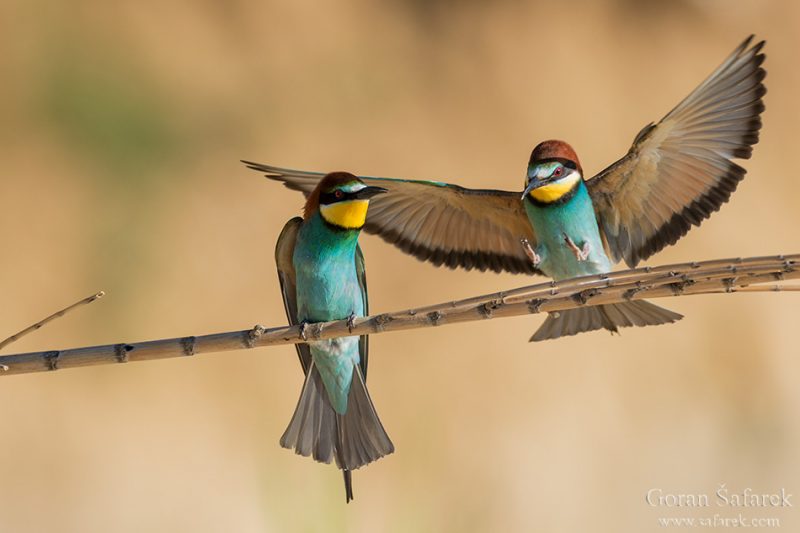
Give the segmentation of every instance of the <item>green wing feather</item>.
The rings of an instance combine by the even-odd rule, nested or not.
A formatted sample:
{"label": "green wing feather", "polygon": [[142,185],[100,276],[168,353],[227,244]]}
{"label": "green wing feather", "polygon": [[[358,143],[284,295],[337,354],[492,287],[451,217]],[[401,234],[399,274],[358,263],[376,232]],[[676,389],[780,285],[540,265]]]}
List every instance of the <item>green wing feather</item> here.
{"label": "green wing feather", "polygon": [[[275,258],[282,296],[289,325],[296,325],[300,322],[297,317],[298,313],[296,291],[296,275],[293,262],[293,257],[298,231],[304,220],[299,217],[294,217],[286,223],[277,241],[275,252]],[[308,344],[294,344],[304,373],[307,373],[311,365],[312,358]]]}
{"label": "green wing feather", "polygon": [[734,158],[748,159],[758,138],[761,125],[760,115],[764,108],[762,97],[766,91],[762,83],[766,73],[761,65],[765,58],[762,52],[763,41],[749,48],[752,36],[740,45],[707,79],[657,124],[646,126],[636,137],[628,153],[587,182],[604,239],[611,257],[615,262],[623,259],[631,267],[667,246],[673,244],[694,226],[698,226],[725,203],[745,175],[745,169],[733,162]]}

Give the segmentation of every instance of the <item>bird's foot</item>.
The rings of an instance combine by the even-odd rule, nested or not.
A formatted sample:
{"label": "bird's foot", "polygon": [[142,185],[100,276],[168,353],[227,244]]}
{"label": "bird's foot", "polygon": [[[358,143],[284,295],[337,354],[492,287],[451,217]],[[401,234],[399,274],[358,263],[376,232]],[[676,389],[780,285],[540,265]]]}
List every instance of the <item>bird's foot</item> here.
{"label": "bird's foot", "polygon": [[351,313],[347,319],[347,324],[348,329],[352,334],[352,331],[355,326],[355,320],[357,317],[355,313],[351,311]]}
{"label": "bird's foot", "polygon": [[590,246],[588,242],[585,242],[582,248],[579,248],[571,238],[565,234],[564,239],[567,246],[572,252],[576,258],[576,260],[580,262],[588,260],[590,252]]}
{"label": "bird's foot", "polygon": [[541,256],[535,252],[527,238],[521,238],[520,241],[524,251],[528,257],[531,261],[534,267],[538,267],[541,262]]}
{"label": "bird's foot", "polygon": [[299,323],[300,329],[300,336],[303,341],[307,341],[307,333],[309,325],[309,321],[304,320]]}

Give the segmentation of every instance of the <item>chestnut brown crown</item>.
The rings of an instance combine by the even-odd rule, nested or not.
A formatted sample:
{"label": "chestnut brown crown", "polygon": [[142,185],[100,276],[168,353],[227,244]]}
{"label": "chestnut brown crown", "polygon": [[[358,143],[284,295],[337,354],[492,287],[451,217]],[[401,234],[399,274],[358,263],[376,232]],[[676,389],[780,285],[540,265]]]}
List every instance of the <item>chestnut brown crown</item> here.
{"label": "chestnut brown crown", "polygon": [[540,143],[533,149],[529,162],[529,166],[534,165],[540,162],[548,160],[560,160],[573,163],[583,177],[583,172],[577,155],[573,148],[566,142],[559,140],[548,140]]}

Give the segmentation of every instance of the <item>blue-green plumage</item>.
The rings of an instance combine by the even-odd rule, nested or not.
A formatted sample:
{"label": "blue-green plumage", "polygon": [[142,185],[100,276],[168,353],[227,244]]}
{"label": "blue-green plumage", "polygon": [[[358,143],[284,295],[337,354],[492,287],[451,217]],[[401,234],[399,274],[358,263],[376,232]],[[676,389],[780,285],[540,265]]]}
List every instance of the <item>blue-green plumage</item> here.
{"label": "blue-green plumage", "polygon": [[[562,200],[547,204],[535,202],[528,196],[524,201],[525,209],[532,226],[536,228],[538,243],[536,250],[541,259],[538,268],[547,275],[555,280],[559,280],[584,275],[596,274],[610,271],[613,265],[604,252],[593,205],[583,180],[579,180],[574,191],[567,193],[567,197]],[[575,254],[565,242],[568,236],[579,249],[588,244],[588,259],[579,261]]]}
{"label": "blue-green plumage", "polygon": [[[534,148],[529,164],[526,188],[523,194],[524,207],[528,219],[537,236],[536,248],[528,251],[536,267],[556,281],[580,276],[605,273],[611,270],[612,264],[604,247],[592,198],[583,179],[580,165],[571,147],[560,141],[547,141]],[[620,327],[662,324],[678,320],[680,315],[644,301],[633,301],[624,303],[582,307],[550,314],[530,340],[543,340],[603,328],[615,333]]]}
{"label": "blue-green plumage", "polygon": [[[297,307],[299,320],[307,322],[319,322],[364,316],[364,297],[355,266],[355,256],[357,247],[358,231],[333,227],[322,219],[320,213],[316,212],[303,224],[298,232],[293,258],[297,279]],[[359,337],[355,336],[314,342],[310,344],[312,357],[319,371],[332,404],[337,413],[344,414],[347,409],[347,401],[354,367],[360,363],[359,346]]]}
{"label": "blue-green plumage", "polygon": [[[365,220],[368,199],[386,189],[367,186],[350,173],[333,173],[326,176],[312,193],[306,204],[304,218],[297,217],[287,222],[278,240],[275,255],[285,308],[290,325],[362,316],[368,313],[368,303],[364,259],[358,244],[358,237]],[[366,387],[368,338],[365,334],[295,345],[305,376],[302,392],[293,416],[280,441],[282,446],[325,463],[335,462],[343,470],[347,502],[353,498],[351,471],[393,452],[394,448],[379,419]]]}

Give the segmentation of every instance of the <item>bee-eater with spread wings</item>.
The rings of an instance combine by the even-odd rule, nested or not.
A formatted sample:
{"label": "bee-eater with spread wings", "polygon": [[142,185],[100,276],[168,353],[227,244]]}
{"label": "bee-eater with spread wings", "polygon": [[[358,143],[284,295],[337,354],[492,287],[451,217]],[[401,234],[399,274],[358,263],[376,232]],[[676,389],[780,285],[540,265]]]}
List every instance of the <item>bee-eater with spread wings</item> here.
{"label": "bee-eater with spread wings", "polygon": [[[760,130],[764,96],[763,41],[751,46],[752,36],[743,42],[715,71],[658,123],[645,126],[636,136],[627,154],[592,178],[586,179],[575,151],[564,141],[546,141],[535,147],[528,164],[524,192],[470,189],[436,181],[362,177],[364,184],[384,187],[388,192],[374,200],[363,228],[422,260],[449,267],[547,275],[555,280],[607,272],[620,260],[632,267],[683,236],[726,203],[746,172],[733,159],[749,159]],[[619,304],[592,306],[551,314],[530,340],[542,340],[604,328],[615,333],[619,327],[652,325],[677,321],[682,316],[643,300]],[[323,174],[245,162],[249,167],[308,195],[316,187]]]}

